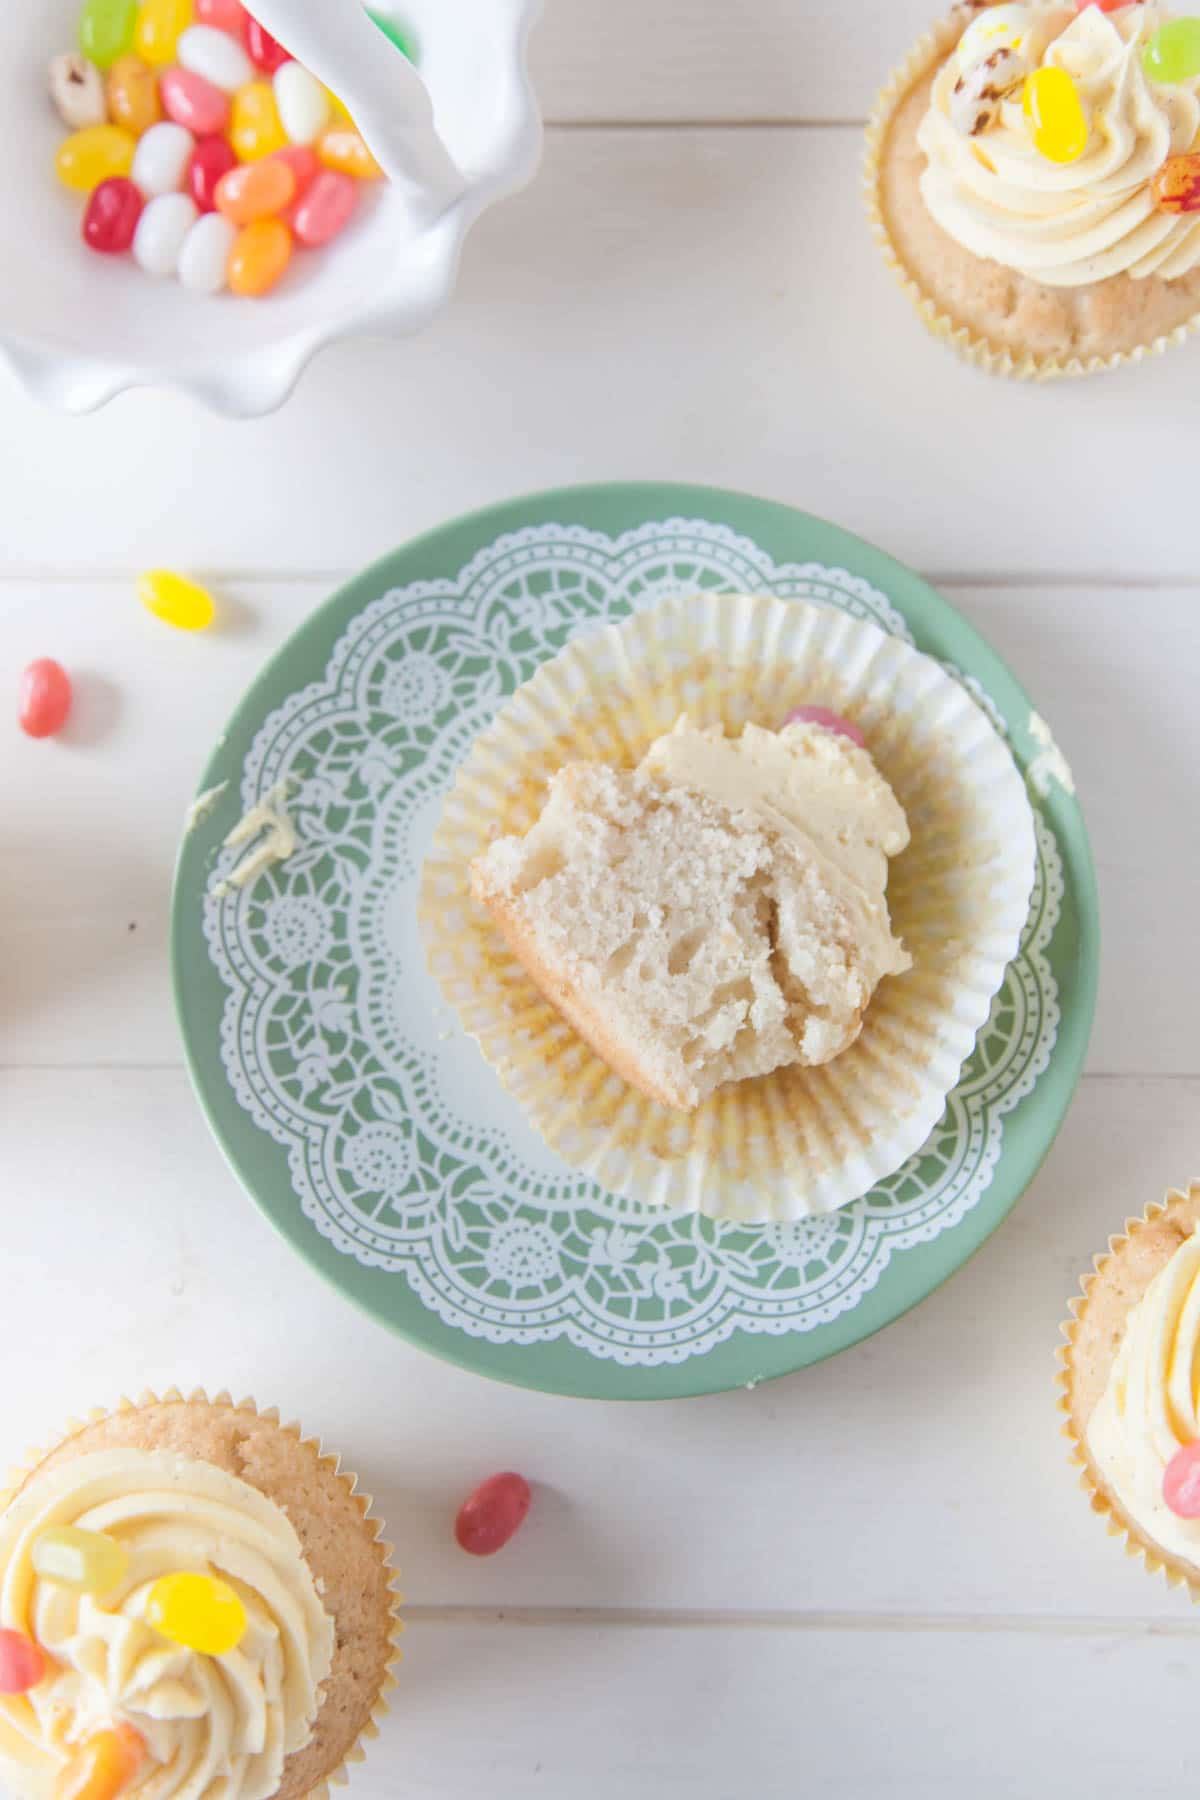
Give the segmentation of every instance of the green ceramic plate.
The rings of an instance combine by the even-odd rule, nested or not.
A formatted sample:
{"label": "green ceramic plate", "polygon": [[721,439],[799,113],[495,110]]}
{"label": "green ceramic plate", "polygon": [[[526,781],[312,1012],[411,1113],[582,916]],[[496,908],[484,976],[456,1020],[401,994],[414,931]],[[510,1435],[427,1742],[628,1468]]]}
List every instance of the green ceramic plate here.
{"label": "green ceramic plate", "polygon": [[[1080,1073],[1093,1014],[1098,962],[1098,903],[1086,830],[1052,739],[1020,686],[975,631],[921,579],[846,532],[783,506],[706,488],[618,484],[532,496],[462,519],[395,551],[340,590],[302,626],[264,671],[229,723],[201,784],[227,786],[182,846],[173,901],[173,965],[179,1014],[194,1081],[215,1134],[250,1194],[286,1238],[347,1297],[414,1342],[477,1371],[544,1390],[609,1398],[670,1398],[760,1382],[831,1355],[877,1330],[922,1299],[971,1255],[1016,1203],[1055,1136]],[[809,598],[875,621],[946,663],[993,716],[1026,776],[1038,826],[1039,870],[1024,942],[937,1131],[905,1168],[850,1208],[797,1224],[735,1228],[610,1197],[558,1160],[534,1134],[449,1012],[425,970],[414,907],[420,863],[457,764],[498,703],[574,633],[674,591],[705,587]],[[235,860],[221,841],[243,812],[286,778],[299,848],[244,891],[219,897],[213,890]]]}

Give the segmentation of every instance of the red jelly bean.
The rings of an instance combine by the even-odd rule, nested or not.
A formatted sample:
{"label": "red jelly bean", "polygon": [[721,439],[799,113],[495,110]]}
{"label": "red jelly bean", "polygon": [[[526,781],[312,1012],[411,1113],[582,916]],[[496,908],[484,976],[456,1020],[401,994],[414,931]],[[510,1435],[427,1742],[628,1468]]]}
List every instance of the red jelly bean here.
{"label": "red jelly bean", "polygon": [[72,692],[70,680],[62,666],[51,658],[40,658],[28,665],[22,677],[18,718],[22,730],[31,737],[44,738],[56,734],[65,722],[71,706]]}
{"label": "red jelly bean", "polygon": [[273,74],[285,62],[291,60],[290,53],[252,16],[247,22],[246,44],[254,63],[267,74]]}
{"label": "red jelly bean", "polygon": [[244,42],[248,23],[248,16],[240,0],[195,0],[194,12],[196,22],[221,30]]}
{"label": "red jelly bean", "polygon": [[15,1630],[0,1627],[0,1694],[21,1694],[40,1684],[47,1672],[47,1662],[41,1648],[34,1642]]}
{"label": "red jelly bean", "polygon": [[831,709],[818,705],[806,705],[798,708],[789,713],[784,723],[803,722],[814,723],[834,733],[848,738],[860,747],[865,747],[865,738],[860,728]]}
{"label": "red jelly bean", "polygon": [[460,1547],[472,1555],[485,1556],[493,1554],[507,1544],[521,1526],[529,1510],[532,1496],[528,1482],[518,1474],[507,1471],[488,1478],[464,1502],[457,1516],[455,1535]]}
{"label": "red jelly bean", "polygon": [[1076,0],[1077,11],[1083,11],[1089,6],[1094,5],[1104,12],[1114,12],[1129,4],[1131,0]]}
{"label": "red jelly bean", "polygon": [[200,139],[192,151],[186,167],[185,186],[198,210],[202,213],[215,211],[215,189],[222,177],[237,165],[237,158],[231,146],[223,136],[214,135]]}
{"label": "red jelly bean", "polygon": [[329,170],[322,170],[293,211],[292,222],[294,234],[300,243],[311,248],[326,244],[348,223],[357,205],[360,185],[350,176]]}
{"label": "red jelly bean", "polygon": [[162,74],[159,86],[163,108],[170,119],[183,126],[197,137],[204,137],[225,131],[230,119],[230,101],[228,95],[194,71],[173,66]]}
{"label": "red jelly bean", "polygon": [[82,236],[89,247],[103,254],[115,254],[130,249],[144,202],[140,191],[131,180],[125,177],[114,177],[102,181],[91,193],[83,219]]}
{"label": "red jelly bean", "polygon": [[1200,1441],[1195,1441],[1182,1447],[1172,1458],[1165,1470],[1163,1480],[1163,1498],[1169,1509],[1179,1517],[1187,1519],[1200,1519]]}

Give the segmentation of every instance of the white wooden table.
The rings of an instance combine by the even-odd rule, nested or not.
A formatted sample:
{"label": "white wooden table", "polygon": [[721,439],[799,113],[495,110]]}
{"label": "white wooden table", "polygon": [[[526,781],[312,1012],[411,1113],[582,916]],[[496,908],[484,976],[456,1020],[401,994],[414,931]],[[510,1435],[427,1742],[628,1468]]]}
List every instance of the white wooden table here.
{"label": "white wooden table", "polygon": [[[878,262],[858,206],[859,129],[876,84],[925,22],[927,0],[606,0],[551,0],[534,59],[551,128],[541,178],[477,229],[451,312],[418,341],[340,347],[321,359],[281,416],[233,426],[160,396],[133,395],[93,419],[65,422],[0,387],[0,671],[8,694],[29,657],[57,653],[79,676],[80,711],[69,743],[31,744],[0,718],[0,1318],[6,1350],[1,1451],[14,1454],[88,1402],[171,1381],[255,1392],[329,1434],[378,1496],[404,1563],[411,1626],[403,1684],[387,1733],[353,1783],[360,1800],[794,1796],[1160,1795],[1191,1770],[1197,1628],[1186,1604],[1120,1557],[1073,1488],[1053,1410],[1052,1349],[1077,1273],[1129,1210],[1200,1170],[1200,849],[1195,824],[1199,651],[1194,348],[1120,377],[1039,391],[987,381],[926,340]],[[339,577],[415,531],[482,502],[543,485],[616,476],[712,481],[795,502],[876,540],[938,582],[1008,658],[1053,723],[1088,809],[1102,888],[1106,964],[1088,1072],[1057,1145],[1025,1201],[971,1267],[884,1336],[796,1379],[711,1400],[644,1408],[572,1402],[502,1389],[425,1358],[361,1317],[303,1267],[248,1204],[208,1135],[183,1068],[165,962],[169,880],[181,819],[203,759],[236,698],[280,640]],[[451,1543],[453,1509],[476,1479],[506,1465],[538,1481],[537,1515],[506,1554],[479,1564]],[[194,641],[164,630],[135,604],[131,575],[160,561],[211,577],[236,604],[235,628]]]}

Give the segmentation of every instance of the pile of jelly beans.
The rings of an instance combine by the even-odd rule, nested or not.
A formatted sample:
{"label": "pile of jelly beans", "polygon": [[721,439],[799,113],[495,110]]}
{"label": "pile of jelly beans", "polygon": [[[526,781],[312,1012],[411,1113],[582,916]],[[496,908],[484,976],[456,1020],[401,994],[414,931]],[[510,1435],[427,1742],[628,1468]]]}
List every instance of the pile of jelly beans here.
{"label": "pile of jelly beans", "polygon": [[[70,133],[57,150],[58,179],[87,198],[81,234],[89,248],[106,256],[129,252],[146,274],[177,277],[187,289],[204,294],[264,295],[280,281],[297,249],[324,247],[344,229],[356,211],[362,186],[383,173],[341,103],[252,17],[239,0],[85,0],[79,24],[79,52],[57,56],[50,67],[51,96]],[[412,53],[391,21],[371,14],[397,47]]]}

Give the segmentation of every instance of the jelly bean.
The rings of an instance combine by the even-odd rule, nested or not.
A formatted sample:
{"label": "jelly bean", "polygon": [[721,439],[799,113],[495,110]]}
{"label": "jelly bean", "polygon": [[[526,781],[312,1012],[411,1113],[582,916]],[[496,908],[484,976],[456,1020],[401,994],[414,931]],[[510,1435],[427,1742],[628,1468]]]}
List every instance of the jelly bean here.
{"label": "jelly bean", "polygon": [[203,630],[211,624],[215,613],[215,605],[211,594],[199,585],[172,571],[159,569],[146,572],[139,577],[137,585],[138,596],[144,606],[162,621],[179,629],[190,631]]}
{"label": "jelly bean", "polygon": [[1164,1502],[1173,1513],[1182,1518],[1189,1519],[1200,1518],[1200,1441],[1194,1441],[1185,1445],[1176,1452],[1167,1465],[1163,1475],[1162,1490]]}
{"label": "jelly bean", "polygon": [[1093,5],[1103,12],[1114,12],[1129,4],[1131,0],[1076,0],[1077,11],[1083,11]]}
{"label": "jelly bean", "polygon": [[226,93],[231,93],[254,79],[254,68],[241,42],[225,32],[207,25],[192,25],[180,36],[177,53],[179,63]]}
{"label": "jelly bean", "polygon": [[198,216],[196,207],[190,196],[180,193],[157,195],[147,203],[139,219],[132,243],[132,252],[135,260],[146,273],[158,277],[164,277],[176,273],[183,244]]}
{"label": "jelly bean", "polygon": [[63,184],[76,191],[89,192],[102,181],[114,176],[129,175],[137,142],[131,134],[116,126],[102,125],[87,128],[72,134],[63,141],[56,156],[56,171]]}
{"label": "jelly bean", "polygon": [[345,104],[331,89],[325,89],[333,121],[340,126],[355,128],[353,118]]}
{"label": "jelly bean", "polygon": [[144,203],[142,194],[133,181],[126,177],[113,177],[99,184],[92,192],[83,218],[82,235],[89,247],[104,254],[120,254],[131,248]]}
{"label": "jelly bean", "polygon": [[255,18],[249,17],[247,25],[247,47],[254,62],[265,74],[272,75],[286,61],[290,59],[290,54]]}
{"label": "jelly bean", "polygon": [[1039,68],[1025,79],[1022,108],[1032,127],[1035,148],[1050,161],[1063,164],[1075,161],[1085,152],[1088,140],[1088,126],[1076,84],[1064,69],[1052,66]]}
{"label": "jelly bean", "polygon": [[193,71],[174,66],[164,73],[160,81],[162,103],[168,117],[198,136],[206,136],[224,131],[230,119],[230,101],[224,91]]}
{"label": "jelly bean", "polygon": [[181,283],[189,291],[205,294],[219,293],[226,285],[228,260],[237,234],[236,227],[226,218],[214,211],[208,211],[196,220],[181,248],[178,265],[178,276]]}
{"label": "jelly bean", "polygon": [[179,1572],[161,1578],[153,1584],[147,1600],[145,1617],[148,1623],[162,1635],[185,1648],[210,1656],[221,1656],[234,1650],[243,1638],[248,1623],[244,1605],[235,1590],[223,1580],[202,1573]]}
{"label": "jelly bean", "polygon": [[240,164],[224,176],[217,185],[215,196],[217,210],[238,226],[280,214],[294,200],[296,189],[295,175],[288,165],[275,156],[250,163]]}
{"label": "jelly bean", "polygon": [[1200,75],[1200,17],[1183,17],[1167,21],[1149,37],[1142,52],[1142,62],[1146,73],[1154,82],[1171,84],[1188,82]]}
{"label": "jelly bean", "polygon": [[192,0],[142,0],[133,46],[143,60],[160,68],[175,62],[178,40],[192,19]]}
{"label": "jelly bean", "polygon": [[72,694],[70,679],[60,664],[49,658],[40,658],[28,665],[22,676],[19,699],[18,721],[22,730],[30,737],[43,738],[56,734],[65,722],[71,706]]}
{"label": "jelly bean", "polygon": [[273,153],[273,159],[286,163],[293,173],[296,184],[296,198],[299,199],[306,191],[321,169],[315,153],[310,147],[302,145],[291,145]]}
{"label": "jelly bean", "polygon": [[455,1534],[459,1546],[470,1554],[481,1556],[494,1554],[510,1540],[524,1521],[531,1503],[531,1490],[526,1480],[517,1473],[505,1472],[488,1478],[464,1502],[457,1516]]}
{"label": "jelly bean", "polygon": [[139,140],[133,160],[131,173],[133,181],[147,198],[179,191],[184,182],[187,169],[195,147],[195,140],[191,132],[175,122],[165,121],[155,125]]}
{"label": "jelly bean", "polygon": [[108,115],[103,80],[98,69],[79,53],[71,52],[54,57],[49,66],[49,88],[52,101],[63,123],[72,131],[106,123]]}
{"label": "jelly bean", "polygon": [[215,135],[198,141],[191,152],[186,166],[184,185],[201,213],[211,213],[215,207],[215,191],[218,183],[227,172],[238,165],[234,150],[224,137]]}
{"label": "jelly bean", "polygon": [[248,23],[248,16],[241,0],[194,0],[195,20],[225,32],[245,42]]}
{"label": "jelly bean", "polygon": [[328,97],[323,86],[306,68],[294,61],[287,61],[277,70],[272,81],[278,112],[282,127],[293,144],[311,145],[330,123],[330,109]]}
{"label": "jelly bean", "polygon": [[294,210],[292,224],[296,239],[307,248],[314,248],[326,244],[343,229],[355,211],[359,193],[359,184],[351,177],[332,170],[322,170]]}
{"label": "jelly bean", "polygon": [[376,25],[392,43],[407,59],[415,64],[417,60],[415,41],[404,32],[397,22],[388,16],[368,7],[368,15]]}
{"label": "jelly bean", "polygon": [[106,69],[132,45],[138,13],[138,0],[85,0],[79,23],[79,44],[84,56],[99,69]]}
{"label": "jelly bean", "polygon": [[962,34],[957,49],[959,68],[963,71],[989,56],[998,49],[1020,50],[1030,28],[1031,20],[1029,7],[1014,0],[1010,3],[988,7],[977,16]]}
{"label": "jelly bean", "polygon": [[24,1693],[41,1683],[47,1673],[47,1661],[39,1645],[15,1630],[0,1627],[0,1695],[12,1695]]}
{"label": "jelly bean", "polygon": [[270,83],[259,81],[245,86],[234,95],[229,137],[235,151],[241,161],[255,160],[285,147],[287,140],[279,118],[273,89]]}
{"label": "jelly bean", "polygon": [[106,83],[108,114],[112,123],[128,130],[138,138],[161,118],[162,114],[158,91],[158,80],[153,70],[134,55],[127,55],[117,59],[109,71]]}
{"label": "jelly bean", "polygon": [[97,1731],[85,1738],[58,1776],[54,1791],[54,1800],[114,1800],[136,1775],[142,1763],[145,1747],[140,1735],[130,1726],[123,1724]]}
{"label": "jelly bean", "polygon": [[230,255],[228,277],[231,291],[241,296],[256,297],[266,292],[276,284],[285,272],[291,257],[293,243],[291,231],[283,221],[273,218],[258,220],[246,226],[240,231]]}
{"label": "jelly bean", "polygon": [[1168,158],[1153,176],[1151,190],[1157,209],[1170,213],[1192,213],[1200,211],[1200,153],[1187,153]]}
{"label": "jelly bean", "polygon": [[353,128],[336,127],[323,133],[316,146],[319,159],[326,167],[362,180],[381,178],[383,173],[359,132]]}
{"label": "jelly bean", "polygon": [[790,712],[784,722],[785,727],[795,722],[812,723],[834,734],[846,737],[860,747],[865,747],[865,738],[859,727],[834,711],[821,705],[804,705]]}
{"label": "jelly bean", "polygon": [[129,1557],[124,1545],[110,1535],[72,1526],[50,1526],[39,1532],[32,1545],[31,1560],[35,1572],[48,1582],[77,1591],[101,1595],[109,1593],[120,1584],[128,1569]]}

